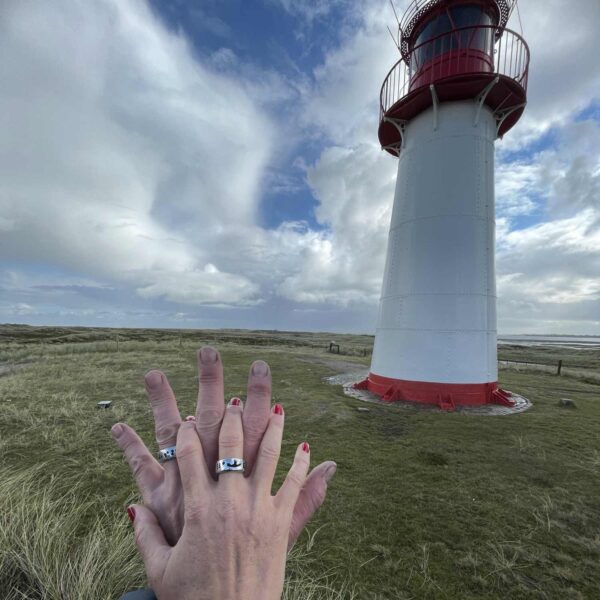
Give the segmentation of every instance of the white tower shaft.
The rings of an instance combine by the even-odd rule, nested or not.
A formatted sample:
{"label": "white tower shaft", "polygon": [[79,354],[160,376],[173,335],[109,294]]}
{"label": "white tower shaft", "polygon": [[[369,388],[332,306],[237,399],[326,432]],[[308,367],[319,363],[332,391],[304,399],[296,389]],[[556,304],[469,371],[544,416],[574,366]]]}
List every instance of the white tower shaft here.
{"label": "white tower shaft", "polygon": [[491,110],[485,104],[477,115],[477,102],[469,100],[443,103],[420,114],[407,124],[403,136],[404,144],[400,153],[397,181],[375,343],[370,377],[417,382],[448,384],[479,384],[497,382],[495,261],[494,146],[497,125]]}

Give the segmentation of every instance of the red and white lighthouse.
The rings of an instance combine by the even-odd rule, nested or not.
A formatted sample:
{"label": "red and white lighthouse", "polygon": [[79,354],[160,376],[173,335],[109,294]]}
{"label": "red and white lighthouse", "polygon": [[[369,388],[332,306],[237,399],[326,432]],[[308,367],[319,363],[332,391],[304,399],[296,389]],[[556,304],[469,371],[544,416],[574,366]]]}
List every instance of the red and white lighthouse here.
{"label": "red and white lighthouse", "polygon": [[355,387],[370,390],[388,401],[403,400],[439,405],[448,410],[460,405],[513,404],[509,394],[497,387],[497,350],[495,260],[494,142],[516,124],[525,107],[529,59],[529,48],[521,36],[505,27],[515,0],[414,0],[400,20],[401,57],[388,74],[381,89],[379,139],[384,150],[399,158],[398,172],[376,335],[369,377]]}

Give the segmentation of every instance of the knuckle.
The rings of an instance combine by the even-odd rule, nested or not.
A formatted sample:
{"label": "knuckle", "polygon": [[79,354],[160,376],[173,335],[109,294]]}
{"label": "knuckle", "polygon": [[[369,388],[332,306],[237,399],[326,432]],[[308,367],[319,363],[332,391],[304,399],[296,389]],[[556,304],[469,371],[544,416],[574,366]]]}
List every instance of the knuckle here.
{"label": "knuckle", "polygon": [[142,527],[137,527],[134,532],[134,539],[137,546],[140,550],[145,549],[145,541],[147,537],[146,530]]}
{"label": "knuckle", "polygon": [[216,409],[209,408],[205,408],[198,411],[196,421],[196,429],[200,432],[211,432],[220,427],[223,416],[223,412]]}
{"label": "knuckle", "polygon": [[199,381],[202,385],[213,386],[219,384],[222,378],[220,371],[216,365],[211,365],[209,366],[203,365],[200,370],[199,377]]}
{"label": "knuckle", "polygon": [[270,382],[262,380],[251,378],[248,387],[248,395],[261,396],[270,396],[271,392],[271,386]]}
{"label": "knuckle", "polygon": [[242,445],[242,437],[237,434],[222,434],[219,439],[219,445],[225,448],[234,448],[238,447]]}
{"label": "knuckle", "polygon": [[146,454],[139,454],[132,457],[130,462],[131,468],[132,473],[135,479],[138,479],[141,474],[151,463],[153,459],[150,455]]}
{"label": "knuckle", "polygon": [[306,478],[295,470],[291,470],[287,476],[287,480],[293,485],[298,488],[302,488],[304,484]]}
{"label": "knuckle", "polygon": [[235,501],[231,498],[224,497],[226,498],[221,498],[216,507],[216,511],[218,515],[221,519],[225,519],[230,520],[236,515],[236,506]]}
{"label": "knuckle", "polygon": [[150,402],[153,408],[160,407],[170,402],[174,399],[172,395],[163,383],[158,388],[154,389],[147,389],[147,394]]}
{"label": "knuckle", "polygon": [[254,441],[261,439],[266,429],[268,422],[268,415],[264,416],[258,415],[248,415],[247,417],[244,413],[243,424],[245,437]]}
{"label": "knuckle", "polygon": [[312,489],[306,493],[306,501],[308,505],[309,509],[313,511],[318,509],[323,503],[325,499],[326,491],[326,487],[323,485],[312,488]]}
{"label": "knuckle", "polygon": [[203,522],[207,519],[208,511],[206,504],[199,499],[195,499],[186,505],[185,516],[185,520],[190,523],[194,523],[198,524]]}
{"label": "knuckle", "polygon": [[137,445],[137,441],[134,436],[127,435],[127,437],[123,436],[125,439],[119,443],[121,448],[125,454],[135,451]]}
{"label": "knuckle", "polygon": [[179,423],[172,423],[166,424],[157,425],[155,429],[156,440],[158,444],[163,444],[167,442],[174,441],[177,437],[179,427]]}
{"label": "knuckle", "polygon": [[199,454],[199,450],[196,445],[190,442],[184,441],[186,442],[180,442],[177,446],[177,458],[184,461],[194,457]]}
{"label": "knuckle", "polygon": [[275,461],[279,459],[280,453],[280,449],[272,445],[264,444],[266,445],[261,446],[260,451],[260,456],[268,460]]}

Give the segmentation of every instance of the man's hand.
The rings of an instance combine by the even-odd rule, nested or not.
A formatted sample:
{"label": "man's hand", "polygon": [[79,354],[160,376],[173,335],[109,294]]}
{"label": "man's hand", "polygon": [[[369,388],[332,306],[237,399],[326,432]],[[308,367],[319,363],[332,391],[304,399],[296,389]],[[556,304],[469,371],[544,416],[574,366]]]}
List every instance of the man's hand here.
{"label": "man's hand", "polygon": [[[177,461],[171,460],[162,464],[157,461],[134,430],[125,424],[117,422],[112,429],[113,437],[123,451],[134,476],[144,502],[156,515],[169,543],[174,546],[183,530],[183,494]],[[219,353],[211,347],[204,347],[198,353],[199,389],[195,421],[209,473],[216,479],[214,472],[219,450],[219,433],[225,409],[223,367]],[[243,413],[244,458],[246,462],[245,476],[249,477],[254,466],[258,450],[269,421],[271,409],[271,374],[267,364],[260,360],[253,363],[248,377],[247,396]],[[156,440],[160,449],[175,446],[181,419],[174,394],[164,374],[156,370],[148,372],[144,381],[154,416]],[[320,464],[311,471],[306,480],[295,505],[288,538],[288,552],[292,547],[303,528],[323,502],[327,491],[327,485],[335,473],[336,464],[330,460]]]}

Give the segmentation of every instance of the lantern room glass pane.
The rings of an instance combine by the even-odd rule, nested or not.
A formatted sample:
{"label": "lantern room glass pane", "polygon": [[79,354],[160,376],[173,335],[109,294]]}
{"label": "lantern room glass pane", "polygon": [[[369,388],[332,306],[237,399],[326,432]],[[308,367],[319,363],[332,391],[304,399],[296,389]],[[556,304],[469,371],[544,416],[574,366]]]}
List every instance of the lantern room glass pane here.
{"label": "lantern room glass pane", "polygon": [[[483,9],[481,5],[469,4],[464,4],[449,8],[455,28],[486,26],[490,26],[492,22],[491,16]],[[491,41],[491,29],[483,29],[474,29],[457,32],[456,36],[458,45],[462,48],[467,48],[489,53]]]}
{"label": "lantern room glass pane", "polygon": [[[422,46],[414,52],[414,69],[418,70],[421,67],[436,56],[444,53],[451,49],[453,42],[451,32],[453,28],[452,24],[447,13],[443,12],[436,15],[426,24],[417,36],[415,42],[415,47]],[[429,43],[426,43],[434,38],[438,38]]]}

